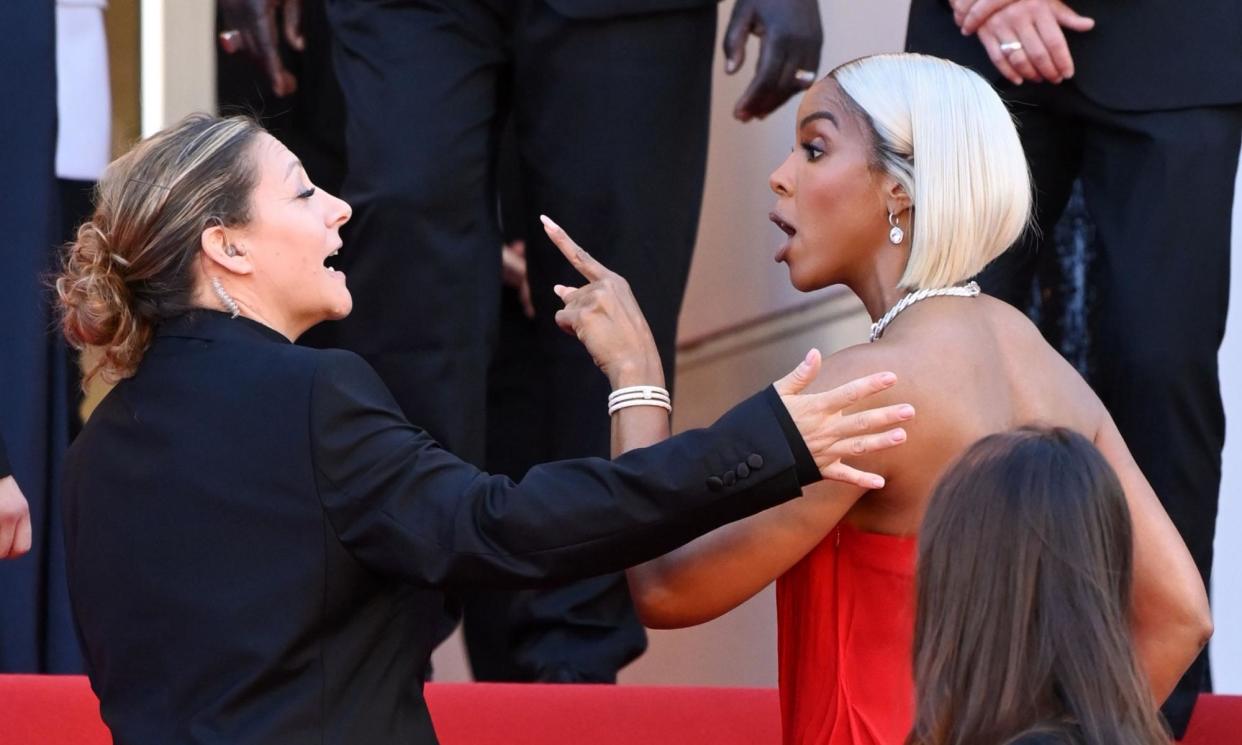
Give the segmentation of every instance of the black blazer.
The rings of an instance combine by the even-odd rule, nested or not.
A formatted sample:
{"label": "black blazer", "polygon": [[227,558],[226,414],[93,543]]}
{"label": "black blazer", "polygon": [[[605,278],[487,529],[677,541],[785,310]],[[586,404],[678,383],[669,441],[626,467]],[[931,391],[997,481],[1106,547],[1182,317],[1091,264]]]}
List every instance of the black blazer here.
{"label": "black blazer", "polygon": [[99,406],[69,452],[64,500],[69,589],[89,676],[118,745],[340,743],[376,745],[436,742],[422,692],[429,654],[436,642],[446,586],[526,586],[616,571],[667,551],[702,532],[789,499],[819,476],[787,413],[771,388],[729,411],[716,425],[610,460],[584,459],[535,467],[520,484],[482,473],[453,456],[408,422],[371,368],[353,353],[298,347],[263,325],[201,310],[163,324],[135,376],[120,383]]}
{"label": "black blazer", "polygon": [[[1242,0],[1067,0],[1072,9],[1096,20],[1096,27],[1087,33],[1065,32],[1075,62],[1074,84],[1089,98],[1107,108],[1126,111],[1150,111],[1242,103]],[[976,36],[962,37],[946,0],[911,0],[907,41],[907,49],[947,58],[974,68],[992,83],[1001,79]]]}

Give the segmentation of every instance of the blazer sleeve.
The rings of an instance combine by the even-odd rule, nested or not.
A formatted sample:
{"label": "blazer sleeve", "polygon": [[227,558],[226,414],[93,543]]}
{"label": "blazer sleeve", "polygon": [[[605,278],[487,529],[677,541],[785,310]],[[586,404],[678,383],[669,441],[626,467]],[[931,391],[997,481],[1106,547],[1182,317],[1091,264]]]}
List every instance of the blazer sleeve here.
{"label": "blazer sleeve", "polygon": [[368,568],[423,585],[472,584],[491,586],[530,586],[617,571],[662,554],[709,530],[799,496],[801,485],[821,478],[778,396],[770,388],[741,403],[709,428],[683,433],[653,447],[632,451],[613,461],[593,457],[534,466],[520,483],[482,472],[443,449],[430,436],[407,421],[386,387],[366,362],[352,353],[335,350],[323,353],[312,385],[310,427],[316,485],[322,506],[340,541]]}
{"label": "blazer sleeve", "polygon": [[3,478],[12,475],[12,470],[8,458],[4,441],[2,436],[0,436],[0,478]]}

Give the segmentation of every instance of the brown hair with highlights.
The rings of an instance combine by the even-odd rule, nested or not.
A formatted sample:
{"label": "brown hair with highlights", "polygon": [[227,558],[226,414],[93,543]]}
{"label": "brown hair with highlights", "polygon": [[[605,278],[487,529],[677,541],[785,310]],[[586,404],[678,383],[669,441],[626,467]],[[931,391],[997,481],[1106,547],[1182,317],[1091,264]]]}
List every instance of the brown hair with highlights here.
{"label": "brown hair with highlights", "polygon": [[203,231],[214,224],[229,227],[244,225],[250,220],[251,195],[258,179],[251,147],[264,129],[252,118],[194,114],[144,140],[108,166],[96,189],[94,214],[78,230],[55,282],[65,337],[74,348],[97,347],[102,351],[98,362],[86,372],[84,385],[99,374],[112,381],[132,375],[149,345],[159,322],[192,309],[196,276],[195,267]]}

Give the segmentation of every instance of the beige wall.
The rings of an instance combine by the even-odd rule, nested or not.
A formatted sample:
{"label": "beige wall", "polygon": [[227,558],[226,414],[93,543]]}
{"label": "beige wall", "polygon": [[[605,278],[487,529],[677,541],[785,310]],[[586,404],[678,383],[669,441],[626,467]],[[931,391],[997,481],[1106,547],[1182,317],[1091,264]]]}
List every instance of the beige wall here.
{"label": "beige wall", "polygon": [[192,112],[215,110],[215,44],[214,23],[215,3],[202,0],[139,0],[140,13],[141,109],[141,133],[146,136]]}

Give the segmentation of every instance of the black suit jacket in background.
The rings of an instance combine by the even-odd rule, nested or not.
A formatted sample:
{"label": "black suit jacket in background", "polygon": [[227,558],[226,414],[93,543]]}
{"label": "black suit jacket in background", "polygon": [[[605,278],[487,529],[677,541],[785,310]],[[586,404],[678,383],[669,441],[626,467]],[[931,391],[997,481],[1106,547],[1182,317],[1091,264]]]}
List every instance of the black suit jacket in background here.
{"label": "black suit jacket in background", "polygon": [[93,687],[118,745],[338,743],[435,743],[422,692],[428,657],[437,642],[446,586],[531,586],[614,571],[661,554],[707,530],[786,500],[819,475],[783,406],[771,389],[739,405],[714,425],[611,460],[585,459],[535,467],[519,484],[481,472],[457,459],[408,422],[373,370],[354,353],[297,347],[260,324],[204,310],[165,323],[135,376],[120,383],[102,402],[69,452],[65,500],[70,593]]}
{"label": "black suit jacket in background", "polygon": [[567,18],[582,20],[591,19],[597,20],[686,10],[717,5],[722,0],[545,0],[550,7]]}
{"label": "black suit jacket in background", "polygon": [[[1080,14],[1094,18],[1097,26],[1087,33],[1065,32],[1075,64],[1075,84],[1089,98],[1107,108],[1122,111],[1149,111],[1223,105],[1242,102],[1242,0],[1068,0],[1067,4]],[[1001,79],[976,36],[962,37],[945,0],[912,0],[906,48],[950,59],[973,68],[993,83]]]}

